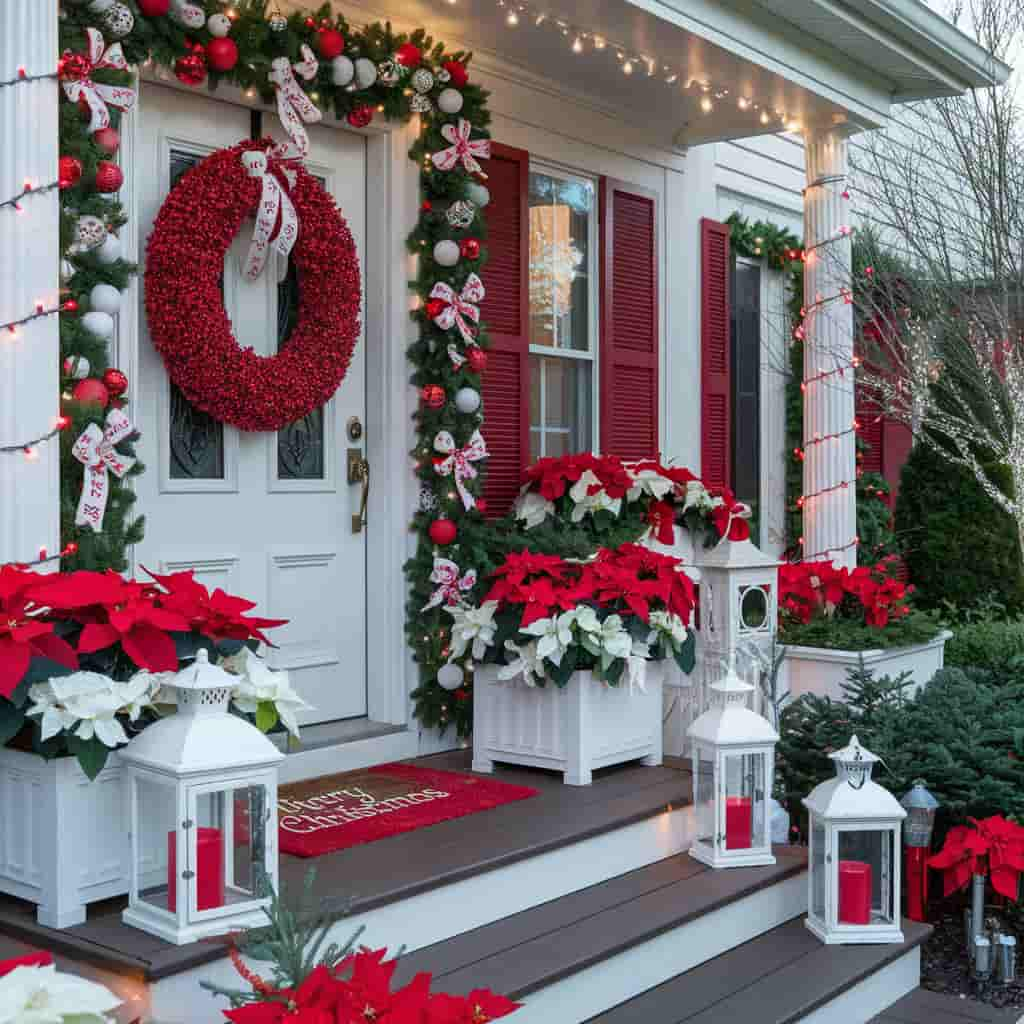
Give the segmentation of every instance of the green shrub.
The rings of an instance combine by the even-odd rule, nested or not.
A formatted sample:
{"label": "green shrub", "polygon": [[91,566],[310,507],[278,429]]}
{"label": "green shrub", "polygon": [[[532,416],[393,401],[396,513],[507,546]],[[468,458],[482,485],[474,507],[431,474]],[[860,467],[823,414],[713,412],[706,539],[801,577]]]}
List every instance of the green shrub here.
{"label": "green shrub", "polygon": [[1014,659],[1024,656],[1024,619],[1015,618],[1002,621],[992,619],[970,622],[954,627],[954,637],[947,642],[945,649],[945,664],[951,667],[974,667],[1004,672],[1009,670]]}
{"label": "green shrub", "polygon": [[988,497],[968,470],[957,466],[927,444],[919,443],[914,447],[903,470],[895,512],[896,529],[912,581],[919,589],[917,605],[922,608],[938,608],[950,603],[966,610],[991,594],[1012,613],[1024,611],[1024,585],[1017,532],[1013,520]]}

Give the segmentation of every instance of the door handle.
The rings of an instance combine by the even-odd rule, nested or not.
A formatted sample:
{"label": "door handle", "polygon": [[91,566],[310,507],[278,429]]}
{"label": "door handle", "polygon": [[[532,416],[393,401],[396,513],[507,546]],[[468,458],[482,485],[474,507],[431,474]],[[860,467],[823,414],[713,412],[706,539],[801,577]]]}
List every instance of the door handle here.
{"label": "door handle", "polygon": [[361,448],[349,448],[347,454],[347,477],[349,484],[362,483],[362,488],[359,512],[352,515],[351,526],[353,534],[360,533],[367,524],[367,509],[370,481],[370,468],[368,460],[364,457]]}

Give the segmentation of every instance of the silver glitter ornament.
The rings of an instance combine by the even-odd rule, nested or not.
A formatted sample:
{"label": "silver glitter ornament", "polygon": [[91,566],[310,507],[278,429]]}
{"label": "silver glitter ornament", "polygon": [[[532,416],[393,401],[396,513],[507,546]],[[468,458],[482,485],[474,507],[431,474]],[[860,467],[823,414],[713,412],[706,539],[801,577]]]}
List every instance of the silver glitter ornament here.
{"label": "silver glitter ornament", "polygon": [[476,206],[468,200],[457,200],[450,205],[445,214],[448,223],[458,229],[468,228],[472,223],[476,214]]}
{"label": "silver glitter ornament", "polygon": [[268,24],[271,31],[278,33],[284,31],[287,27],[288,22],[286,17],[278,11],[272,14],[268,20]]}
{"label": "silver glitter ornament", "polygon": [[451,74],[447,69],[443,68],[437,72],[437,80],[443,84],[447,84],[451,79]]}
{"label": "silver glitter ornament", "polygon": [[438,501],[434,493],[428,488],[423,487],[420,491],[419,496],[419,508],[425,512],[432,512],[438,507]]}
{"label": "silver glitter ornament", "polygon": [[431,112],[433,108],[433,104],[429,96],[420,93],[416,93],[411,97],[410,104],[410,108],[412,112],[422,114]]}
{"label": "silver glitter ornament", "polygon": [[115,39],[120,39],[126,37],[132,32],[135,22],[134,16],[129,8],[120,3],[115,3],[103,16],[103,26],[107,35]]}
{"label": "silver glitter ornament", "polygon": [[389,59],[381,62],[378,66],[378,80],[385,86],[392,87],[398,84],[402,76],[402,67],[394,59]]}
{"label": "silver glitter ornament", "polygon": [[427,93],[433,88],[435,81],[433,74],[425,68],[418,68],[411,76],[410,83],[413,89],[418,93]]}

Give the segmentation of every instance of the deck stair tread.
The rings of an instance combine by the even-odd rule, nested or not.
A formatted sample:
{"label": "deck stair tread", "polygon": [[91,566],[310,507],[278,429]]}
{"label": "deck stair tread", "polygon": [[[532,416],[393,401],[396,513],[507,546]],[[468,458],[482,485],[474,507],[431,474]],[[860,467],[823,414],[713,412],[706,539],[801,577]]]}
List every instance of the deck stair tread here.
{"label": "deck stair tread", "polygon": [[771,930],[632,999],[589,1019],[588,1024],[733,1024],[738,1021],[758,1021],[764,1024],[789,1024],[803,1018],[922,943],[932,931],[928,926],[904,921],[905,943],[880,945],[825,946],[806,929],[802,916]]}
{"label": "deck stair tread", "polygon": [[803,872],[807,863],[804,849],[776,847],[777,865],[715,872],[684,855],[669,858],[511,916],[407,955],[399,964],[400,979],[407,979],[419,971],[431,971],[440,990],[459,992],[483,986],[520,998],[730,903]]}
{"label": "deck stair tread", "polygon": [[956,996],[937,993],[919,987],[873,1018],[870,1024],[1017,1024],[1024,1016],[1021,1009],[1000,1009],[969,999],[962,999]]}

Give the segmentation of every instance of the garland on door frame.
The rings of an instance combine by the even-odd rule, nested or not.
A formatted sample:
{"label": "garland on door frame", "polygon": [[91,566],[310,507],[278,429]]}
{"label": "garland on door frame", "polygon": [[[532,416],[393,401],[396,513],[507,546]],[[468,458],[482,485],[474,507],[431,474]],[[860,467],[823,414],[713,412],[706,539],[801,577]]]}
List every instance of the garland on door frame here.
{"label": "garland on door frame", "polygon": [[[480,375],[487,362],[488,335],[479,313],[486,288],[480,273],[487,259],[482,211],[489,198],[485,185],[489,118],[485,91],[468,80],[469,53],[448,51],[422,30],[400,35],[381,23],[356,29],[326,3],[314,13],[285,16],[262,0],[94,0],[64,7],[61,28],[63,93],[77,93],[61,106],[61,153],[81,162],[76,184],[64,192],[69,209],[61,245],[76,243],[66,282],[81,312],[91,311],[90,294],[97,283],[122,291],[135,268],[104,256],[120,250],[115,233],[125,222],[120,206],[97,188],[118,188],[121,174],[109,158],[116,149],[116,135],[93,130],[98,96],[116,132],[121,106],[130,107],[132,99],[133,80],[127,66],[150,61],[188,85],[216,87],[222,80],[241,87],[250,98],[276,104],[290,132],[326,115],[364,128],[376,117],[402,122],[419,113],[421,130],[409,153],[419,166],[423,204],[407,245],[420,258],[414,289],[419,337],[407,352],[421,400],[416,416],[417,442],[412,454],[421,494],[412,527],[418,538],[417,552],[406,568],[410,589],[406,628],[422,680],[414,695],[422,722],[468,735],[472,722],[469,679],[448,690],[437,684],[437,672],[447,661],[450,618],[442,609],[478,567],[489,565],[489,546],[481,490],[487,448],[481,433]],[[75,567],[123,567],[125,546],[141,538],[141,520],[127,525],[124,517],[133,496],[114,475],[102,532],[83,541]],[[67,317],[62,325],[62,357],[69,360],[64,387],[78,387],[72,377],[90,363],[83,385],[103,387],[106,342]],[[79,399],[68,402],[75,437],[90,423],[105,428],[104,409]],[[67,460],[62,467],[66,514],[77,497],[83,475]],[[91,30],[101,35],[102,51],[93,61]],[[75,534],[65,517],[65,538]]]}

